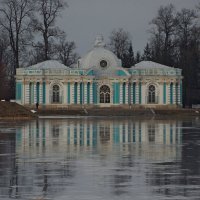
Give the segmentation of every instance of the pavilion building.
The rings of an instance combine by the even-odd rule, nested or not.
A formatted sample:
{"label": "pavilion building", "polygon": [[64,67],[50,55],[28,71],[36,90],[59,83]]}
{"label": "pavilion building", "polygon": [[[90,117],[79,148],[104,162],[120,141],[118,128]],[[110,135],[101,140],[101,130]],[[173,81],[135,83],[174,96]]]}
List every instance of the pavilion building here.
{"label": "pavilion building", "polygon": [[23,105],[28,106],[34,105],[37,103],[46,107],[51,106],[59,107],[60,106],[96,106],[102,107],[117,106],[148,106],[152,107],[163,106],[182,107],[182,70],[180,69],[163,65],[149,61],[143,61],[130,68],[123,68],[121,60],[118,59],[116,55],[106,48],[103,38],[104,37],[98,36],[95,41],[94,48],[86,54],[83,58],[79,59],[75,67],[70,68],[54,60],[50,60],[25,68],[18,68],[16,74],[16,102]]}

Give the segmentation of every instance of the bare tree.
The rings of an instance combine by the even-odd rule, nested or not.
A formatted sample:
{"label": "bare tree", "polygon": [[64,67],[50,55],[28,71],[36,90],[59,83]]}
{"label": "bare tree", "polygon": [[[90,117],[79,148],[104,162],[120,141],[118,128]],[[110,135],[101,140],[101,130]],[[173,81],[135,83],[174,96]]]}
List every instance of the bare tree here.
{"label": "bare tree", "polygon": [[3,0],[0,10],[0,26],[3,30],[9,37],[9,41],[11,49],[13,54],[14,60],[14,70],[13,74],[15,74],[16,68],[20,67],[20,55],[21,51],[25,48],[26,41],[30,39],[28,36],[30,36],[30,29],[32,10],[33,12],[32,0]]}
{"label": "bare tree", "polygon": [[43,60],[47,60],[50,59],[50,55],[52,52],[54,48],[52,47],[55,39],[56,39],[63,35],[63,33],[55,24],[56,21],[61,12],[67,5],[65,1],[66,0],[37,0],[35,1],[36,7],[36,11],[39,12],[35,15],[34,26],[34,31],[39,34],[42,38],[43,41],[37,44],[36,47],[43,49]]}
{"label": "bare tree", "polygon": [[0,67],[0,99],[9,99],[10,97],[10,89],[9,84],[10,78],[9,74],[10,70],[9,62],[11,58],[10,58],[9,54],[10,54],[9,44],[9,40],[7,36],[2,32],[0,32]]}
{"label": "bare tree", "polygon": [[59,42],[56,46],[56,50],[58,55],[57,54],[57,59],[61,61],[64,65],[71,67],[72,65],[76,63],[79,57],[77,53],[75,52],[76,46],[74,41],[66,41],[66,37],[62,37],[64,38],[61,38]]}
{"label": "bare tree", "polygon": [[[176,25],[177,25],[176,18],[175,13],[176,15],[175,8],[172,4],[170,4],[166,6],[161,6],[156,17],[151,21],[151,23],[153,26],[152,35],[153,33],[153,39],[157,41],[157,43],[159,38],[160,39],[162,40],[163,47],[162,45],[162,63],[164,64],[171,65],[172,63],[171,59],[173,51],[173,40],[175,35]],[[160,44],[161,42],[162,41],[159,41]]]}
{"label": "bare tree", "polygon": [[129,52],[129,50],[131,42],[131,37],[128,31],[127,33],[123,28],[119,28],[118,30],[114,29],[111,33],[110,38],[109,36],[110,41],[109,45],[112,52],[116,54],[118,58],[122,60],[122,64],[125,68],[125,54],[126,56]]}

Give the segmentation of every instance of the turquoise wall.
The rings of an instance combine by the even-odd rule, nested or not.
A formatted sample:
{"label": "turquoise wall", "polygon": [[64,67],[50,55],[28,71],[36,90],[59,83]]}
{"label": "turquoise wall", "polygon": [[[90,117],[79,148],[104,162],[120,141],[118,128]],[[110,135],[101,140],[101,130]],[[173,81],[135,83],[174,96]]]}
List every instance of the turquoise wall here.
{"label": "turquoise wall", "polygon": [[163,88],[163,104],[166,104],[166,83],[164,83]]}
{"label": "turquoise wall", "polygon": [[133,102],[131,103],[136,104],[136,83],[133,83],[133,99],[132,97],[133,101]]}
{"label": "turquoise wall", "polygon": [[17,82],[16,85],[16,100],[22,100],[22,87],[23,87],[21,82]]}
{"label": "turquoise wall", "polygon": [[67,98],[68,103],[69,105],[71,100],[70,97],[70,82],[68,82],[68,86],[67,86],[68,88],[68,92],[67,95],[68,93]]}
{"label": "turquoise wall", "polygon": [[86,74],[89,76],[93,76],[94,74],[93,70],[91,70]]}
{"label": "turquoise wall", "polygon": [[118,83],[113,83],[113,95],[114,93],[113,98],[113,104],[119,104],[119,100],[120,88],[120,84]]}
{"label": "turquoise wall", "polygon": [[139,104],[143,103],[142,102],[142,83],[140,81],[139,86]]}
{"label": "turquoise wall", "polygon": [[173,104],[173,83],[171,83],[170,86],[170,104]]}
{"label": "turquoise wall", "polygon": [[87,86],[87,104],[90,104],[90,83],[88,81]]}
{"label": "turquoise wall", "polygon": [[83,104],[83,97],[84,99],[83,93],[84,89],[83,86],[84,88],[84,83],[80,83],[80,104]]}
{"label": "turquoise wall", "polygon": [[38,104],[40,101],[40,83],[38,81],[36,84],[36,97]]}
{"label": "turquoise wall", "polygon": [[78,103],[77,99],[78,100],[77,96],[78,94],[78,83],[75,83],[74,86],[74,104],[77,104]]}
{"label": "turquoise wall", "polygon": [[46,84],[47,83],[43,82],[43,104],[46,104]]}
{"label": "turquoise wall", "polygon": [[127,76],[127,74],[122,70],[118,70],[117,73],[118,76]]}
{"label": "turquoise wall", "polygon": [[94,104],[97,104],[97,83],[93,83],[93,100]]}
{"label": "turquoise wall", "polygon": [[126,102],[126,83],[123,83],[123,94],[122,92],[123,96],[123,104],[127,103]]}

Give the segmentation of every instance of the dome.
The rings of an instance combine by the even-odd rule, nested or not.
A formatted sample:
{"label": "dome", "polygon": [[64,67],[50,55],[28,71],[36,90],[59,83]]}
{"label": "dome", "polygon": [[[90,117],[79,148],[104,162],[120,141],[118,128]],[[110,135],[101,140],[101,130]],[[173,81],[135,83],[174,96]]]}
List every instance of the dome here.
{"label": "dome", "polygon": [[157,63],[150,61],[141,61],[141,62],[136,64],[136,65],[131,68],[135,69],[173,69],[175,68],[171,67]]}
{"label": "dome", "polygon": [[26,69],[43,69],[41,70],[46,69],[69,69],[69,67],[68,67],[63,64],[62,64],[59,62],[55,60],[49,60],[42,62],[31,66]]}
{"label": "dome", "polygon": [[79,61],[79,67],[83,69],[89,69],[93,68],[95,70],[102,70],[106,71],[111,69],[115,69],[121,67],[121,60],[117,58],[117,57],[114,53],[107,49],[106,49],[104,41],[102,36],[97,36],[95,41],[94,48],[87,54],[81,59]]}

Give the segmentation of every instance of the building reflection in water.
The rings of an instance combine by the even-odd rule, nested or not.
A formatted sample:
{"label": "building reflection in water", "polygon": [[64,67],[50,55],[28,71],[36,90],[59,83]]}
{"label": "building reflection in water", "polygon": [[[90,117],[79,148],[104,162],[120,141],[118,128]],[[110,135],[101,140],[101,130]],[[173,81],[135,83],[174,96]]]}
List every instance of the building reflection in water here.
{"label": "building reflection in water", "polygon": [[[80,147],[96,147],[104,149],[105,144],[110,152],[116,144],[124,144],[133,143],[139,147],[135,149],[137,153],[159,160],[163,158],[172,158],[177,157],[177,153],[172,146],[167,145],[182,144],[182,133],[180,128],[181,126],[181,122],[159,121],[145,121],[119,120],[86,120],[44,120],[28,123],[18,131],[17,136],[18,140],[17,141],[18,146],[17,150],[21,153],[30,154],[39,154],[44,151],[50,153],[50,152],[61,151],[64,149],[73,151],[84,150]],[[165,147],[161,146],[160,151],[151,153],[151,149],[153,150],[155,146],[153,144],[160,145],[166,145]],[[126,146],[122,147],[125,151]],[[143,148],[140,148],[141,144]],[[159,146],[155,147],[159,149]]]}
{"label": "building reflection in water", "polygon": [[183,127],[182,132],[182,138],[181,159],[174,159],[167,162],[162,162],[156,163],[151,166],[146,174],[147,178],[149,184],[154,187],[154,192],[170,197],[174,199],[182,197],[181,199],[195,199],[199,199],[200,195],[200,133],[200,123],[194,124],[194,121],[187,121],[182,123]]}
{"label": "building reflection in water", "polygon": [[[30,196],[47,198],[56,196],[63,192],[71,192],[70,188],[79,183],[75,182],[79,177],[83,179],[89,178],[83,182],[91,182],[91,171],[83,172],[86,174],[81,173],[85,166],[94,170],[94,166],[99,167],[97,176],[93,176],[92,182],[100,182],[102,176],[104,180],[104,184],[103,188],[110,188],[113,195],[121,195],[131,193],[132,190],[138,179],[138,174],[144,171],[144,175],[152,181],[147,181],[148,184],[155,185],[154,180],[158,181],[157,173],[157,167],[153,173],[151,168],[147,170],[146,163],[148,163],[151,167],[151,163],[167,163],[181,161],[182,141],[182,122],[169,120],[149,120],[143,121],[131,119],[125,120],[117,120],[109,119],[93,119],[41,120],[25,123],[22,127],[17,129],[16,136],[16,149],[18,172],[17,171],[18,180],[17,184],[10,184],[10,194],[14,197],[16,196],[26,198]],[[146,184],[145,177],[141,176],[144,185]],[[153,178],[152,174],[156,175]]]}

